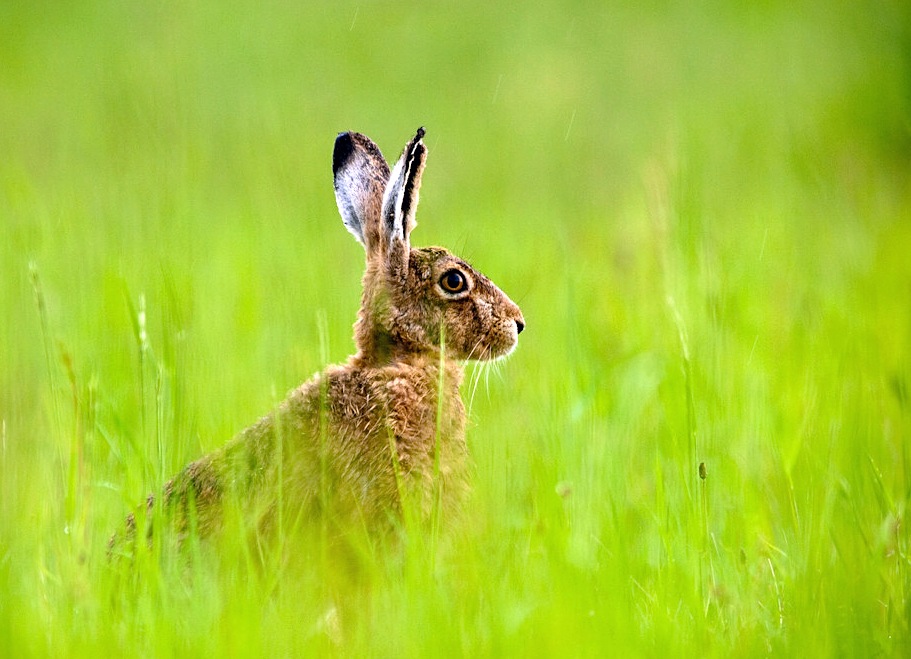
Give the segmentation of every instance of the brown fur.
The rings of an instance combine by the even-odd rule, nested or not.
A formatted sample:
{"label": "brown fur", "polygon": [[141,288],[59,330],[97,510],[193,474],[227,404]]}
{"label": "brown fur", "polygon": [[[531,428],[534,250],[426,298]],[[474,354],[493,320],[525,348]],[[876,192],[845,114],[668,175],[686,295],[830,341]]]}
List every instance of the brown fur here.
{"label": "brown fur", "polygon": [[[398,516],[407,498],[425,519],[439,500],[444,511],[456,509],[467,488],[464,408],[458,390],[464,373],[458,360],[496,358],[511,352],[525,323],[520,311],[490,280],[441,247],[411,249],[409,241],[426,154],[420,129],[391,172],[375,144],[361,134],[339,134],[332,163],[338,204],[346,226],[365,247],[367,256],[362,302],[355,328],[357,351],[344,365],[331,366],[290,393],[278,408],[218,450],[192,463],[164,486],[165,517],[181,539],[194,528],[204,537],[221,528],[226,500],[238,502],[255,529],[267,530],[275,526],[277,513],[293,524],[323,514],[338,524],[381,525]],[[465,290],[447,291],[445,277],[454,270]],[[127,519],[127,536],[134,536],[138,522],[132,514]],[[149,496],[145,508],[153,511],[154,498]]]}

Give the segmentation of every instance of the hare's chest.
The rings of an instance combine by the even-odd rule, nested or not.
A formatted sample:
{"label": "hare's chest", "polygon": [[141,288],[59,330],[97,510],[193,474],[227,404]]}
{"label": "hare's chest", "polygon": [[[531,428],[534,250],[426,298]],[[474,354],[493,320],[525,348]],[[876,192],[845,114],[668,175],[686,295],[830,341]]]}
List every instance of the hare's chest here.
{"label": "hare's chest", "polygon": [[441,443],[461,441],[464,411],[457,386],[451,386],[434,378],[420,378],[396,377],[387,381],[383,388],[384,407],[386,415],[385,426],[395,438],[397,443],[404,451],[428,453]]}
{"label": "hare's chest", "polygon": [[458,499],[463,489],[466,454],[464,435],[464,410],[457,386],[440,390],[438,380],[424,383],[402,378],[390,380],[385,387],[386,411],[386,427],[395,449],[395,463],[402,473],[408,475],[427,497],[423,504],[430,507],[436,478],[442,479],[441,485],[449,498]]}
{"label": "hare's chest", "polygon": [[[333,447],[342,457],[349,456],[343,461],[353,469],[363,462],[368,465],[362,471],[371,473],[386,471],[382,467],[391,459],[407,470],[420,469],[433,463],[434,453],[438,449],[445,453],[449,446],[463,444],[464,409],[459,394],[457,377],[440,378],[438,372],[424,364],[419,367],[399,364],[372,372],[340,370],[330,374],[328,393],[330,412],[329,434],[334,440]],[[389,455],[391,447],[395,447],[395,455]]]}
{"label": "hare's chest", "polygon": [[403,377],[396,377],[385,383],[382,394],[385,417],[383,424],[396,440],[396,444],[408,451],[426,451],[431,448],[438,424],[437,413],[437,392],[427,383]]}

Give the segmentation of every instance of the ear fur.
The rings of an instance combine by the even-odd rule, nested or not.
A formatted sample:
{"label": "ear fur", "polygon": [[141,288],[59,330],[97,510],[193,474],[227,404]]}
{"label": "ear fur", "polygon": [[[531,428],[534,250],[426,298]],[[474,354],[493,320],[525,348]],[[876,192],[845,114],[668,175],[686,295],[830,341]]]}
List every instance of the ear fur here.
{"label": "ear fur", "polygon": [[383,223],[387,241],[390,246],[397,240],[401,240],[406,247],[409,243],[409,235],[416,225],[415,215],[418,202],[421,179],[426,161],[427,150],[422,141],[425,131],[422,127],[417,130],[415,135],[406,145],[401,156],[391,172],[383,195],[382,212]]}
{"label": "ear fur", "polygon": [[347,132],[337,135],[333,153],[333,171],[335,195],[339,211],[346,227],[365,248],[369,254],[379,249],[382,234],[381,219],[383,194],[389,180],[389,168],[379,148],[367,137],[359,133]]}

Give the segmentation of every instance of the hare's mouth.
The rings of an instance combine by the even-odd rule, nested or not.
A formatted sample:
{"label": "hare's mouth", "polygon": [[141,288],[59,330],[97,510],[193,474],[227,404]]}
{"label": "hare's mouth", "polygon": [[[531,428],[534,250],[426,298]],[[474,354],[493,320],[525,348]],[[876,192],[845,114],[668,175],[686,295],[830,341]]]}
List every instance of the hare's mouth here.
{"label": "hare's mouth", "polygon": [[514,353],[519,341],[516,341],[508,346],[497,348],[491,348],[486,351],[485,354],[474,357],[476,361],[487,363],[494,363],[504,361],[510,357]]}
{"label": "hare's mouth", "polygon": [[466,359],[481,361],[492,361],[504,358],[511,354],[518,345],[518,335],[525,324],[509,319],[503,319],[495,324],[479,340],[472,350],[468,351]]}

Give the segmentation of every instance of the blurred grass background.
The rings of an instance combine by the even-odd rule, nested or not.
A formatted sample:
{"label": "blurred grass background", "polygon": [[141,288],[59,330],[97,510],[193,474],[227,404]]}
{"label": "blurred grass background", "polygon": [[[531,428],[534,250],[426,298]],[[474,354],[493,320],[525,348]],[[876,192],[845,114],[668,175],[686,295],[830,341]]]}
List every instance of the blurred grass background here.
{"label": "blurred grass background", "polygon": [[[911,646],[911,587],[907,519],[911,490],[911,14],[905,2],[598,2],[545,0],[535,3],[72,2],[5,0],[0,12],[0,655],[338,654],[348,656],[519,655],[906,656]],[[192,584],[163,570],[132,599],[120,594],[104,558],[105,540],[127,511],[182,465],[232,437],[324,364],[349,355],[363,256],[336,216],[329,157],[337,131],[367,132],[392,160],[418,125],[427,126],[430,155],[414,242],[447,245],[487,273],[522,306],[529,328],[509,362],[484,374],[471,400],[475,496],[446,546],[373,566],[368,588],[351,590],[340,632],[327,623],[320,568],[255,577],[205,566]]]}

